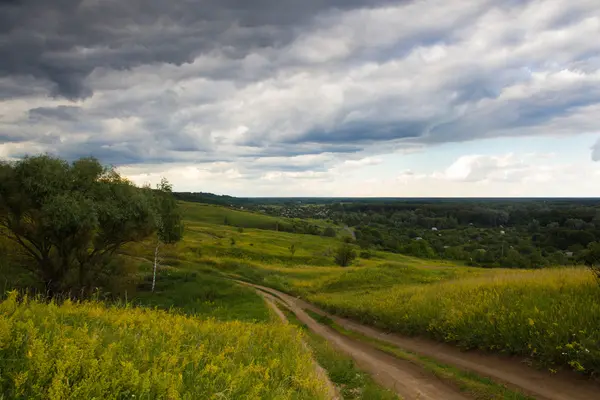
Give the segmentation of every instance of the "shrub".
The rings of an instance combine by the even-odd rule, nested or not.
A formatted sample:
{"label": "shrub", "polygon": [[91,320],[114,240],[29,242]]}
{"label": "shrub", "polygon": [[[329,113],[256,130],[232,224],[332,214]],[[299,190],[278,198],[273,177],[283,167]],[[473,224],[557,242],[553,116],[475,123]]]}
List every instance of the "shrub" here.
{"label": "shrub", "polygon": [[334,254],[334,260],[336,264],[340,266],[345,267],[349,266],[353,262],[357,255],[354,249],[351,245],[347,243],[343,243],[343,244],[339,246],[336,250]]}

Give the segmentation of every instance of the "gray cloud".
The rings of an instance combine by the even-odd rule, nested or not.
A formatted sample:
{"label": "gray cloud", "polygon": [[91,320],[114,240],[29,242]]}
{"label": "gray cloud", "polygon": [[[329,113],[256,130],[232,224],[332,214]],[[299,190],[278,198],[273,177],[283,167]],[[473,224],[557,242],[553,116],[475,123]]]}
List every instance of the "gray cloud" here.
{"label": "gray cloud", "polygon": [[[237,162],[241,171],[250,175],[272,170],[293,173],[308,171],[323,172],[335,162],[425,146],[495,137],[552,134],[570,135],[600,131],[597,114],[600,103],[600,42],[586,39],[600,35],[600,11],[595,0],[475,1],[309,0],[206,0],[202,1],[118,0],[0,0],[0,141],[18,144],[0,152],[14,157],[43,150],[71,158],[93,155],[116,165],[132,164]],[[327,157],[291,164],[280,157],[323,155]],[[271,157],[274,162],[254,161]]]}
{"label": "gray cloud", "polygon": [[73,99],[89,97],[93,90],[84,81],[95,68],[125,69],[152,63],[167,63],[177,65],[191,62],[200,54],[217,49],[233,59],[243,57],[257,48],[281,46],[293,38],[293,28],[320,13],[333,9],[344,9],[390,3],[388,0],[369,1],[363,0],[317,0],[299,1],[263,0],[259,1],[231,0],[176,1],[148,0],[119,1],[115,0],[19,0],[0,2],[0,75],[29,75],[54,83],[53,94]]}

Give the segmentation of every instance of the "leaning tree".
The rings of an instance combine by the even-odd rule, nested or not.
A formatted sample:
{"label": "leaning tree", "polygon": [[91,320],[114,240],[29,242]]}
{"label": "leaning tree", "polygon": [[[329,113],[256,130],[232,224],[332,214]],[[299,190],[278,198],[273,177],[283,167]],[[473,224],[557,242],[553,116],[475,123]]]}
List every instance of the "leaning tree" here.
{"label": "leaning tree", "polygon": [[107,273],[106,269],[116,251],[127,243],[143,240],[152,236],[157,230],[157,201],[154,191],[143,190],[122,177],[112,167],[104,167],[94,158],[83,158],[71,163],[49,155],[39,155],[12,162],[0,162],[0,233],[20,246],[31,262],[26,265],[45,285],[47,293],[51,296],[61,291],[77,289],[83,291],[96,285],[100,276]]}

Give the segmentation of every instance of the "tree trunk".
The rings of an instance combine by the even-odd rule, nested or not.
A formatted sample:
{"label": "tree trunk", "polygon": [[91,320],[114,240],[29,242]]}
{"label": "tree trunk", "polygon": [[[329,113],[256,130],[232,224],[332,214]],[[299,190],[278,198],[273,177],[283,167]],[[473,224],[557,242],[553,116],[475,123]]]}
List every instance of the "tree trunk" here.
{"label": "tree trunk", "polygon": [[158,263],[158,258],[160,241],[157,241],[155,252],[154,262],[153,273],[152,290],[150,291],[154,292],[156,279],[156,275]]}

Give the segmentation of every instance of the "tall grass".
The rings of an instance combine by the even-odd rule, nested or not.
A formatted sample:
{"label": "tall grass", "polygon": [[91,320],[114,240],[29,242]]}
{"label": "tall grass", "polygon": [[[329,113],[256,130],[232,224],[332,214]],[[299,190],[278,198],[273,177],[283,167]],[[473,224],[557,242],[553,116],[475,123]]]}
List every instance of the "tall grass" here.
{"label": "tall grass", "polygon": [[333,312],[376,326],[409,335],[426,335],[437,340],[455,343],[465,348],[477,348],[528,357],[550,367],[565,365],[576,371],[594,374],[600,374],[600,290],[587,270],[571,268],[547,270],[507,272],[503,271],[491,272],[483,276],[417,285],[394,285],[387,288],[309,294],[309,300]]}
{"label": "tall grass", "polygon": [[268,399],[323,399],[326,392],[323,384],[315,374],[309,354],[302,346],[299,333],[296,329],[276,324],[263,324],[239,322],[218,322],[214,319],[202,320],[168,312],[138,308],[109,307],[97,302],[74,303],[68,300],[61,305],[26,299],[19,301],[14,291],[0,305],[0,390],[6,398],[23,399],[125,399],[202,399],[225,398]]}

